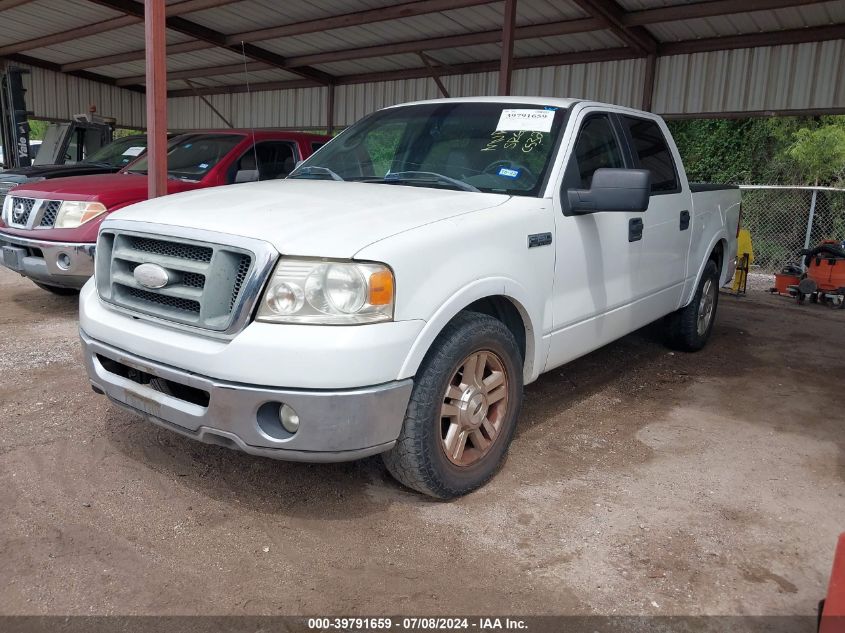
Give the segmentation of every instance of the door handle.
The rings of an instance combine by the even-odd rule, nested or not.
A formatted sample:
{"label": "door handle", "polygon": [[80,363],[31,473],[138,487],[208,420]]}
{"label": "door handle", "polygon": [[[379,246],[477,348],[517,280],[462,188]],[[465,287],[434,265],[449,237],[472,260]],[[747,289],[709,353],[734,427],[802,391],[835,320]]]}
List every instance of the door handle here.
{"label": "door handle", "polygon": [[628,241],[631,242],[638,241],[642,239],[643,229],[643,220],[640,218],[633,218],[629,220],[629,230]]}
{"label": "door handle", "polygon": [[683,231],[688,229],[690,225],[690,213],[687,209],[680,212],[680,230]]}

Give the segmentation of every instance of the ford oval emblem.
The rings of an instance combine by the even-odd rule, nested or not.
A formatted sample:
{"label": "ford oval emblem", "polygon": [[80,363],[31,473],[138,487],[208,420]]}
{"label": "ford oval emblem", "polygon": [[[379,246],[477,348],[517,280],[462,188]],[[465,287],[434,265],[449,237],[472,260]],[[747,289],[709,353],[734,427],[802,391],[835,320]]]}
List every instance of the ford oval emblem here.
{"label": "ford oval emblem", "polygon": [[146,288],[155,289],[164,288],[171,281],[167,270],[157,264],[149,263],[145,263],[135,267],[133,275],[138,284]]}

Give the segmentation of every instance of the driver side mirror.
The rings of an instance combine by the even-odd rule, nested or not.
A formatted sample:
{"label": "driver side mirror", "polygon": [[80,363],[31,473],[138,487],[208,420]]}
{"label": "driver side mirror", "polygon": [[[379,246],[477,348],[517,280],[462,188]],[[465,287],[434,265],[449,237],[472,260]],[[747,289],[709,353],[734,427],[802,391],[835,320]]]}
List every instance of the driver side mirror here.
{"label": "driver side mirror", "polygon": [[259,180],[259,170],[239,170],[236,174],[234,183],[238,184],[239,183],[254,182]]}
{"label": "driver side mirror", "polygon": [[595,171],[592,178],[590,189],[568,189],[566,192],[570,213],[581,214],[599,212],[642,212],[648,208],[650,193],[650,174],[649,170],[614,168],[600,168]]}

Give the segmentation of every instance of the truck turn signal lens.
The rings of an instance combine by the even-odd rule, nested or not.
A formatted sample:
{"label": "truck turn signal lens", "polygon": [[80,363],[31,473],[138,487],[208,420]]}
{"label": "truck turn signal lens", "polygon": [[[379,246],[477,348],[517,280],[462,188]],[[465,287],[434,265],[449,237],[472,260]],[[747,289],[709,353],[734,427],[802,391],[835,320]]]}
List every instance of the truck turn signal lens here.
{"label": "truck turn signal lens", "polygon": [[369,304],[374,306],[379,305],[388,305],[392,302],[394,290],[393,285],[393,274],[388,270],[384,270],[371,274],[369,281]]}

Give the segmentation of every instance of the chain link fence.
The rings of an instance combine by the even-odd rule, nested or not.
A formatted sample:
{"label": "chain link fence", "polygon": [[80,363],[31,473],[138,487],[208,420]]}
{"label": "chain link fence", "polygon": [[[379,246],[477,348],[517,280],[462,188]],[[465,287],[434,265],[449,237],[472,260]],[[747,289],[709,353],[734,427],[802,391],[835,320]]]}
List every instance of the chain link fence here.
{"label": "chain link fence", "polygon": [[779,272],[788,264],[800,264],[802,250],[816,245],[824,240],[835,240],[841,243],[845,238],[845,189],[822,187],[797,187],[742,185],[742,227],[750,231],[754,253],[754,262],[752,268],[758,272],[771,274]]}

